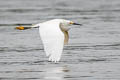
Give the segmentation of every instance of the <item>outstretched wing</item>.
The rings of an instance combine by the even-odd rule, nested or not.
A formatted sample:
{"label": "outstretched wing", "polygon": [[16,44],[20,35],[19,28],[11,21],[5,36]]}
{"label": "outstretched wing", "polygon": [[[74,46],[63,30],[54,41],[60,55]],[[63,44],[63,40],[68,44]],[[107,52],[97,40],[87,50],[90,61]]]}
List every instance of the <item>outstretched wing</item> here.
{"label": "outstretched wing", "polygon": [[44,46],[44,51],[45,49],[46,54],[49,58],[49,61],[53,61],[56,62],[60,60],[63,48],[64,44],[64,35],[59,26],[59,24],[55,23],[54,24],[48,23],[40,25],[39,30],[40,36]]}

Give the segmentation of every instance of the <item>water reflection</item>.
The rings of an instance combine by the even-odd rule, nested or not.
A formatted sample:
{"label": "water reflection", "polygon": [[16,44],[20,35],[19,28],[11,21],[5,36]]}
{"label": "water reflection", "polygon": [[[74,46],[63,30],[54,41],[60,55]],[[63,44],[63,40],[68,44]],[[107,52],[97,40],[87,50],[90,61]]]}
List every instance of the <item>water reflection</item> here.
{"label": "water reflection", "polygon": [[51,67],[47,69],[46,68],[44,79],[53,80],[67,80],[63,77],[65,77],[65,73],[70,71],[68,69],[65,65],[65,67]]}

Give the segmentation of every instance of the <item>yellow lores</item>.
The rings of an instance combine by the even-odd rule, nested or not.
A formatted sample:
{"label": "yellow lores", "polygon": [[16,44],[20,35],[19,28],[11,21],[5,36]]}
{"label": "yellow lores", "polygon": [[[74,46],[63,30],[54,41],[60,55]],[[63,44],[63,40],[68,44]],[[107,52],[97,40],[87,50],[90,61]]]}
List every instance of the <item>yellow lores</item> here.
{"label": "yellow lores", "polygon": [[50,57],[49,58],[49,61],[56,62],[58,62],[60,60],[64,45],[68,43],[69,37],[68,31],[71,27],[69,26],[74,25],[80,25],[82,24],[78,24],[68,20],[60,19],[55,19],[41,23],[35,25],[30,27],[26,27],[20,26],[21,27],[16,27],[16,29],[21,30],[23,30],[33,28],[39,28],[39,31],[42,42],[44,47],[44,52],[45,50],[46,56]]}

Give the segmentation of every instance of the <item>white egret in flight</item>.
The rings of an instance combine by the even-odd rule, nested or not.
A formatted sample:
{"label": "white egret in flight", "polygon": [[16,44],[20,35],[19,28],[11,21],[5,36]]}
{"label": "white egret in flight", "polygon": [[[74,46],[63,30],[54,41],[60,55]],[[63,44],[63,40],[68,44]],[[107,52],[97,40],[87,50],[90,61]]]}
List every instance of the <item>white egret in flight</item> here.
{"label": "white egret in flight", "polygon": [[21,27],[16,27],[16,29],[24,30],[25,29],[35,28],[39,27],[39,31],[42,42],[44,47],[44,52],[45,50],[46,56],[50,57],[49,58],[49,61],[56,62],[58,62],[60,60],[64,45],[68,43],[69,37],[68,31],[71,27],[69,26],[74,25],[80,25],[82,24],[75,23],[72,21],[61,19],[55,19],[41,23],[35,25],[30,27],[26,27],[20,26]]}

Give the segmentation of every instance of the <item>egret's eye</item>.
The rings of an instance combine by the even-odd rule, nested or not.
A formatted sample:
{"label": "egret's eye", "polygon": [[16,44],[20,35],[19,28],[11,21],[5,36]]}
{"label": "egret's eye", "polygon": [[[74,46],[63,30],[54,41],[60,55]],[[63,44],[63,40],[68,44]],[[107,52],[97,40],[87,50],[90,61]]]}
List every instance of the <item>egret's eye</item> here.
{"label": "egret's eye", "polygon": [[74,24],[74,22],[70,21],[69,25],[70,24]]}

